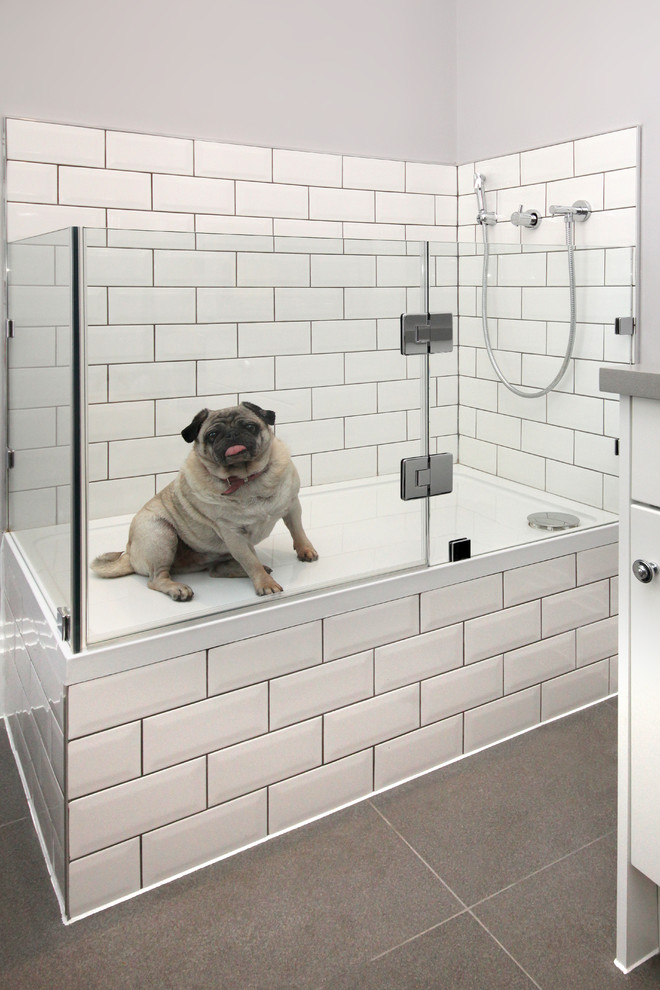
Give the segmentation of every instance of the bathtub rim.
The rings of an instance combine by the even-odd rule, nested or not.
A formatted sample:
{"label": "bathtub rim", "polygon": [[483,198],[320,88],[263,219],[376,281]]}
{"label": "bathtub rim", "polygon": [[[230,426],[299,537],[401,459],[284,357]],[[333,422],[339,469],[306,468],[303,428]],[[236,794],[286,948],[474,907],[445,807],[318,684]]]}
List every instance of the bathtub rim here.
{"label": "bathtub rim", "polygon": [[[11,533],[6,531],[2,544],[2,570],[5,577],[11,569],[13,580],[3,580],[3,591],[13,614],[19,622],[24,619],[46,623],[51,644],[49,655],[54,662],[54,671],[64,686],[76,684],[292,627],[464,582],[491,574],[614,543],[618,541],[618,522],[610,522],[586,529],[557,534],[535,542],[489,552],[463,561],[419,566],[305,593],[284,599],[263,600],[222,614],[188,619],[159,629],[135,633],[91,646],[76,654],[60,639],[55,620]],[[53,654],[52,644],[56,645],[57,661]]]}

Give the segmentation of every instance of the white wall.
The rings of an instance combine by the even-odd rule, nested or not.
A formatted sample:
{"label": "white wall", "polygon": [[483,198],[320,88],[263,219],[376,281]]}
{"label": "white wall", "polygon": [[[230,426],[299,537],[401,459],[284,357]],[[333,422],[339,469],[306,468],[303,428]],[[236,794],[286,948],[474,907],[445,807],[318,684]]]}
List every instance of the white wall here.
{"label": "white wall", "polygon": [[455,0],[214,0],[112,0],[111,4],[81,0],[3,4],[3,50],[0,62],[0,115],[293,149],[455,164]]}
{"label": "white wall", "polygon": [[642,124],[642,205],[641,364],[647,368],[660,365],[660,334],[657,328],[657,315],[660,308],[660,280],[656,277],[660,266],[660,185],[656,177],[660,160],[660,104],[657,97],[660,8],[644,0],[632,0],[624,5],[613,0],[556,0],[551,6],[520,0],[498,0],[497,5],[483,0],[460,0],[457,6],[457,58],[458,162],[475,161],[637,124]]}

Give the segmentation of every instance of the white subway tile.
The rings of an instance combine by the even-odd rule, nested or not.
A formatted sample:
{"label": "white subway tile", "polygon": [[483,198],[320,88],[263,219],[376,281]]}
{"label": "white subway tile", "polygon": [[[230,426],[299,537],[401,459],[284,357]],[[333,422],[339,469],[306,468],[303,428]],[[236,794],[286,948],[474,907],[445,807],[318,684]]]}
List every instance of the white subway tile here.
{"label": "white subway tile", "polygon": [[377,258],[377,285],[382,286],[399,286],[419,287],[421,283],[421,271],[420,258],[413,256],[409,257],[381,256]]}
{"label": "white subway tile", "polygon": [[155,329],[155,352],[157,361],[204,360],[237,357],[237,333],[235,324],[212,324],[187,324],[157,325]]}
{"label": "white subway tile", "polygon": [[421,594],[421,628],[422,632],[453,624],[477,616],[493,612],[502,608],[502,574],[495,574],[467,582],[463,582]]}
{"label": "white subway tile", "polygon": [[471,664],[478,660],[496,655],[527,644],[539,639],[541,635],[541,612],[540,603],[534,601],[468,620],[465,624],[465,664]]}
{"label": "white subway tile", "polygon": [[238,349],[241,357],[294,354],[299,355],[310,351],[310,322],[280,322],[278,323],[252,323],[240,324],[238,330]]}
{"label": "white subway tile", "polygon": [[270,148],[253,147],[204,141],[195,141],[195,175],[270,182],[272,178],[272,152]]}
{"label": "white subway tile", "polygon": [[202,810],[206,803],[206,760],[201,758],[72,801],[69,805],[69,844],[71,859],[76,858]]}
{"label": "white subway tile", "polygon": [[435,226],[443,226],[456,227],[457,221],[457,203],[455,197],[451,196],[435,196]]}
{"label": "white subway tile", "polygon": [[57,167],[53,165],[40,164],[24,162],[8,161],[6,171],[6,192],[7,200],[28,203],[32,202],[50,204],[56,204],[58,196],[57,189]]}
{"label": "white subway tile", "polygon": [[376,257],[361,256],[319,255],[311,255],[311,282],[312,286],[329,287],[362,286],[376,286]]}
{"label": "white subway tile", "polygon": [[282,150],[274,149],[273,154],[273,181],[307,185],[342,186],[342,156],[314,153]]}
{"label": "white subway tile", "polygon": [[317,353],[341,352],[375,350],[377,345],[377,326],[375,320],[335,320],[331,321],[314,321],[312,325],[312,350]]}
{"label": "white subway tile", "polygon": [[209,786],[209,804],[214,805],[314,768],[322,764],[322,718],[317,718],[269,733],[209,755],[208,764]]}
{"label": "white subway tile", "polygon": [[577,582],[579,586],[618,575],[618,543],[612,543],[577,553]]}
{"label": "white subway tile", "polygon": [[270,729],[280,728],[353,703],[373,696],[373,652],[369,650],[333,663],[313,667],[274,679],[270,684]]}
{"label": "white subway tile", "polygon": [[410,685],[324,715],[324,758],[326,762],[338,759],[395,736],[401,735],[418,727],[420,714],[418,685]]}
{"label": "white subway tile", "polygon": [[546,491],[551,492],[602,509],[603,497],[603,476],[600,472],[592,471],[579,467],[554,461],[548,460],[546,472]]}
{"label": "white subway tile", "polygon": [[375,789],[387,787],[404,779],[457,758],[462,754],[463,732],[463,719],[460,714],[442,721],[435,723],[375,746]]}
{"label": "white subway tile", "polygon": [[103,519],[109,516],[136,513],[155,493],[155,485],[153,476],[124,479],[116,479],[91,483],[89,489],[89,514],[91,519]]}
{"label": "white subway tile", "polygon": [[134,720],[170,708],[199,700],[206,695],[206,654],[200,652],[74,685],[69,688],[69,735],[70,739]]}
{"label": "white subway tile", "polygon": [[107,169],[60,167],[59,172],[59,200],[61,204],[148,210],[151,206],[151,186],[150,175]]}
{"label": "white subway tile", "polygon": [[275,288],[275,317],[277,321],[319,320],[330,319],[341,319],[344,315],[343,294],[341,288]]}
{"label": "white subway tile", "polygon": [[309,218],[308,196],[307,187],[292,185],[236,181],[236,213],[247,216],[293,218]]}
{"label": "white subway tile", "polygon": [[153,338],[154,332],[152,326],[130,326],[126,327],[114,326],[110,327],[106,326],[96,327],[88,326],[88,359],[90,364],[125,363],[133,361],[152,361],[154,353]]}
{"label": "white subway tile", "polygon": [[85,272],[87,286],[149,286],[153,284],[152,252],[145,250],[117,248],[89,247],[85,254]]}
{"label": "white subway tile", "polygon": [[186,213],[108,209],[107,214],[107,228],[116,228],[108,231],[108,243],[120,242],[124,246],[168,247],[174,244],[180,245],[181,234],[191,233],[190,246],[194,246],[195,216],[191,213]]}
{"label": "white subway tile", "polygon": [[637,128],[629,128],[575,141],[575,174],[579,175],[602,171],[606,171],[635,166],[637,162]]}
{"label": "white subway tile", "polygon": [[209,694],[216,694],[322,663],[321,621],[301,625],[211,649],[208,656],[209,676]]}
{"label": "white subway tile", "polygon": [[160,172],[182,174],[193,174],[193,141],[135,133],[108,131],[106,135],[106,168],[152,172]]}
{"label": "white subway tile", "polygon": [[294,455],[298,455],[333,450],[343,449],[343,418],[310,421],[285,424],[277,428],[277,435],[287,446]]}
{"label": "white subway tile", "polygon": [[612,475],[618,475],[618,456],[615,452],[614,441],[611,436],[597,436],[593,434],[586,434],[576,431],[575,436],[575,465]]}
{"label": "white subway tile", "polygon": [[196,250],[192,251],[169,250],[156,250],[153,255],[154,275],[154,284],[165,286],[234,286],[236,282],[235,257],[233,253],[225,252]]}
{"label": "white subway tile", "polygon": [[153,174],[153,206],[155,210],[174,212],[214,214],[234,214],[234,182],[223,179],[160,174]]}
{"label": "white subway tile", "polygon": [[257,286],[266,287],[285,286],[289,287],[310,285],[310,264],[308,255],[288,254],[281,254],[239,253],[237,257],[237,284],[241,286]]}
{"label": "white subway tile", "polygon": [[603,434],[603,399],[553,392],[547,396],[547,415],[548,423],[573,429],[578,422],[582,429],[592,433]]}
{"label": "white subway tile", "polygon": [[278,389],[292,388],[303,384],[307,387],[342,384],[344,375],[343,360],[343,354],[314,354],[310,355],[284,356],[276,356],[276,383]]}
{"label": "white subway tile", "polygon": [[348,288],[344,289],[345,305],[345,311],[344,316],[349,319],[398,318],[407,308],[406,289],[395,287],[378,288]]}
{"label": "white subway tile", "polygon": [[576,178],[569,178],[554,182],[550,182],[547,187],[547,193],[548,211],[552,204],[571,204],[578,199],[587,200],[593,210],[603,210],[604,183],[602,173],[592,175],[580,175]]}
{"label": "white subway tile", "polygon": [[465,713],[464,744],[466,753],[484,747],[530,728],[540,722],[541,692],[539,685],[489,703]]}
{"label": "white subway tile", "polygon": [[269,788],[269,832],[273,833],[300,823],[368,795],[373,789],[373,757],[370,751],[359,753],[273,785]]}
{"label": "white subway tile", "polygon": [[7,207],[7,237],[9,242],[46,233],[74,225],[89,227],[105,227],[105,210],[80,207],[74,207],[8,202]]}
{"label": "white subway tile", "polygon": [[147,718],[143,722],[143,760],[144,772],[148,773],[242,741],[268,731],[268,690],[266,684],[259,684],[227,693]]}
{"label": "white subway tile", "polygon": [[618,651],[618,617],[615,615],[600,621],[576,629],[577,641],[577,663],[578,667],[603,659],[613,657]]}
{"label": "white subway tile", "polygon": [[417,595],[383,604],[361,609],[324,619],[324,660],[327,661],[415,635],[419,633],[419,605]]}
{"label": "white subway tile", "polygon": [[[375,204],[374,193],[370,191],[321,188],[310,187],[309,192],[309,218],[316,220],[333,220],[363,222],[373,222],[375,218]],[[344,231],[344,236],[360,236],[358,232],[352,233]]]}
{"label": "white subway tile", "polygon": [[[315,251],[325,251],[329,253],[341,253],[343,249],[342,237],[343,237],[342,225],[340,221],[326,221],[283,219],[274,218],[273,222],[274,232],[278,239],[277,246],[278,250],[288,250],[290,246],[295,250],[301,249],[303,245],[295,242],[301,239],[305,247],[313,247]],[[315,243],[309,244],[310,237],[317,239]]]}
{"label": "white subway tile", "polygon": [[211,242],[219,238],[221,243],[220,250],[269,250],[272,245],[273,219],[261,217],[246,217],[226,215],[211,215],[207,216],[198,213],[195,217],[195,227],[197,231],[197,244],[200,248],[207,247],[218,249],[217,244]]}
{"label": "white subway tile", "polygon": [[377,456],[376,448],[356,448],[350,451],[342,450],[314,453],[312,457],[312,482],[316,485],[373,477],[378,473]]}
{"label": "white subway tile", "polygon": [[109,478],[125,478],[178,470],[186,455],[187,451],[184,446],[184,442],[180,436],[162,436],[120,441],[114,441],[109,444]]}
{"label": "white subway tile", "polygon": [[345,416],[354,416],[364,414],[375,413],[377,408],[377,388],[375,382],[357,385],[345,385],[321,387],[314,388],[312,392],[313,419],[326,419],[336,417],[338,410]]}
{"label": "white subway tile", "polygon": [[501,255],[498,259],[497,279],[500,286],[521,286],[546,285],[546,255],[541,253],[530,253],[518,255]]}
{"label": "white subway tile", "polygon": [[544,638],[555,635],[566,630],[600,620],[609,615],[609,583],[605,580],[544,598],[542,602],[542,629]]}
{"label": "white subway tile", "polygon": [[84,913],[106,905],[118,899],[137,892],[141,886],[141,862],[139,837],[132,839],[77,860],[69,865],[68,882],[69,913],[73,918]]}
{"label": "white subway tile", "polygon": [[236,390],[246,393],[272,390],[274,386],[274,366],[272,357],[255,357],[212,361],[197,361],[197,390],[202,395],[228,394]]}
{"label": "white subway tile", "polygon": [[[573,355],[574,359],[594,360],[603,361],[603,327],[593,324],[578,324],[577,329]],[[561,357],[565,354],[568,337],[569,327],[567,323],[558,323],[548,322],[547,327],[547,352]]]}
{"label": "white subway tile", "polygon": [[[385,412],[406,409],[419,409],[421,402],[421,389],[419,380],[411,379],[398,381],[382,382],[378,384],[378,411]],[[447,401],[456,401],[449,396]]]}
{"label": "white subway tile", "polygon": [[491,190],[520,185],[520,158],[518,154],[475,162],[474,171],[485,174],[487,189]]}
{"label": "white subway tile", "polygon": [[[462,405],[473,406],[480,409],[488,409],[492,411],[497,411],[498,406],[498,402],[497,398],[498,394],[496,381],[486,381],[482,379],[472,379],[461,375],[460,382],[460,397]],[[508,412],[508,410],[499,410],[503,412]]]}
{"label": "white subway tile", "polygon": [[267,805],[265,789],[191,816],[144,835],[142,839],[143,883],[149,885],[172,877],[264,838],[267,833]]}
{"label": "white subway tile", "polygon": [[576,564],[574,555],[566,555],[535,564],[511,569],[504,572],[504,607],[515,605],[548,595],[574,588],[576,583]]}
{"label": "white subway tile", "polygon": [[[576,251],[574,257],[574,264],[576,285],[604,285],[604,259],[605,253],[603,249],[597,250],[584,250]],[[566,251],[560,252],[548,252],[547,258],[548,278],[548,285],[561,285],[568,286],[569,281]]]}
{"label": "white subway tile", "polygon": [[[233,288],[201,288],[197,290],[197,321],[201,323],[213,323],[256,322],[272,321],[274,317],[274,301],[272,288]],[[194,317],[190,320],[157,320],[153,322],[194,322]]]}
{"label": "white subway tile", "polygon": [[394,689],[447,671],[463,665],[463,628],[461,624],[451,626],[377,648],[375,652],[375,689],[377,694]]}
{"label": "white subway tile", "polygon": [[406,192],[411,193],[429,193],[456,197],[457,185],[457,171],[456,166],[406,162]]}
{"label": "white subway tile", "polygon": [[477,437],[482,440],[516,448],[520,447],[521,437],[521,421],[516,418],[486,411],[480,409],[477,413]]}
{"label": "white subway tile", "polygon": [[610,579],[610,614],[614,615],[618,614],[618,599],[619,581],[618,576]]}
{"label": "white subway tile", "polygon": [[559,675],[575,668],[576,662],[575,633],[571,630],[560,635],[552,637],[504,654],[504,693],[509,694]]}
{"label": "white subway tile", "polygon": [[542,721],[553,718],[607,697],[609,692],[609,664],[607,659],[597,663],[586,666],[553,679],[542,685]]}
{"label": "white subway tile", "polygon": [[140,722],[133,722],[75,740],[68,745],[68,797],[74,798],[141,776],[141,731]]}
{"label": "white subway tile", "polygon": [[184,396],[188,396],[194,393],[195,385],[195,366],[193,362],[151,362],[125,365],[110,365],[109,370],[109,402],[115,402]]}
{"label": "white subway tile", "polygon": [[225,408],[230,405],[235,405],[237,401],[236,393],[225,395],[205,395],[193,396],[171,399],[163,399],[156,401],[156,435],[170,435],[179,434],[183,427],[187,425],[202,408]]}
{"label": "white subway tile", "polygon": [[120,325],[133,324],[178,323],[195,323],[195,290],[191,288],[110,287],[109,292],[109,322]]}
{"label": "white subway tile", "polygon": [[403,225],[376,223],[343,222],[343,236],[346,238],[353,238],[365,240],[373,240],[387,238],[390,242],[395,241],[399,241],[404,242],[406,237],[406,227]]}
{"label": "white subway tile", "polygon": [[344,156],[343,161],[343,187],[373,190],[378,189],[382,190],[403,191],[405,187],[405,175],[406,167],[404,162]]}
{"label": "white subway tile", "polygon": [[611,209],[637,206],[638,184],[638,173],[635,167],[612,172],[607,172],[604,177],[605,181],[605,192],[604,205],[605,209]]}
{"label": "white subway tile", "polygon": [[6,123],[7,135],[7,158],[25,161],[48,162],[59,164],[96,166],[102,168],[105,164],[105,134],[103,130],[9,118]]}
{"label": "white subway tile", "polygon": [[433,225],[435,221],[435,205],[433,196],[423,194],[376,192],[376,220],[383,223],[426,224]]}
{"label": "white subway tile", "polygon": [[393,442],[399,442],[407,439],[406,422],[406,416],[404,411],[382,413],[360,416],[351,416],[345,420],[345,444],[347,448]]}
{"label": "white subway tile", "polygon": [[521,164],[521,180],[523,184],[545,182],[573,176],[573,142],[561,144],[524,152],[520,156]]}
{"label": "white subway tile", "polygon": [[637,242],[637,210],[633,208],[623,208],[601,212],[594,212],[589,219],[589,224],[578,224],[576,232],[576,243],[577,247],[585,245],[592,247],[600,245],[606,247],[631,246]]}
{"label": "white subway tile", "polygon": [[421,683],[421,720],[423,725],[441,720],[450,716],[478,706],[502,696],[503,662],[500,656],[438,675]]}

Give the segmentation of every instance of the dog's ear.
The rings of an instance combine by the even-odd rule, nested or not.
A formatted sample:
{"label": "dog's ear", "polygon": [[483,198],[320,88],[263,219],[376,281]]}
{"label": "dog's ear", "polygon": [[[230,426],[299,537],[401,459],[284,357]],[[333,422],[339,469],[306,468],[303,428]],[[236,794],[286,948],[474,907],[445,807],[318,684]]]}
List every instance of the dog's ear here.
{"label": "dog's ear", "polygon": [[243,401],[241,404],[246,407],[263,420],[266,424],[271,426],[275,424],[276,415],[274,411],[270,410],[265,410],[257,405],[247,401]]}
{"label": "dog's ear", "polygon": [[183,430],[181,432],[183,439],[188,443],[192,443],[197,437],[200,431],[202,423],[205,421],[209,413],[209,409],[203,409],[197,413],[191,423]]}

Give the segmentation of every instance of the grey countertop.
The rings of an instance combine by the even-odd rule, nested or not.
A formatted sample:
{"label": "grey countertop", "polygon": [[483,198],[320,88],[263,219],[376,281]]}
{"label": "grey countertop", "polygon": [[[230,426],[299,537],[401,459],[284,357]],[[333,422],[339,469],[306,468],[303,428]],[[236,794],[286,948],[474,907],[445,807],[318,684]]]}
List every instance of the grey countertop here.
{"label": "grey countertop", "polygon": [[642,371],[635,368],[601,368],[599,374],[599,387],[602,392],[611,392],[636,397],[660,400],[660,373]]}

